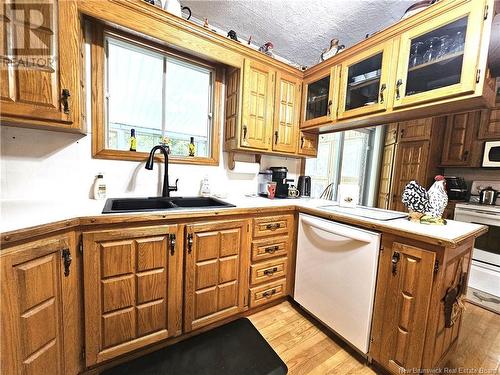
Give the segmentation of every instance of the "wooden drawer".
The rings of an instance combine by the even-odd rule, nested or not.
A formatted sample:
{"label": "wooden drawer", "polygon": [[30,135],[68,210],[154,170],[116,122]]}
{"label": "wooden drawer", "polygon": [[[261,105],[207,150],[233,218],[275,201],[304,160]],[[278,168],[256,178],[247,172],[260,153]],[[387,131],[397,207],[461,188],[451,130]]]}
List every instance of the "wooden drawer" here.
{"label": "wooden drawer", "polygon": [[251,276],[250,281],[251,285],[259,284],[265,282],[267,282],[286,276],[287,270],[287,258],[280,258],[269,261],[256,264],[251,266]]}
{"label": "wooden drawer", "polygon": [[259,306],[277,299],[286,296],[286,279],[284,278],[261,286],[255,287],[250,289],[250,308],[254,307]]}
{"label": "wooden drawer", "polygon": [[253,237],[255,238],[267,236],[271,235],[286,234],[291,231],[291,226],[293,222],[293,215],[282,215],[280,216],[275,216],[256,218],[253,219]]}
{"label": "wooden drawer", "polygon": [[286,256],[288,255],[289,248],[290,244],[288,236],[280,236],[276,237],[254,240],[252,243],[252,249],[251,258],[252,262],[256,262],[272,258]]}

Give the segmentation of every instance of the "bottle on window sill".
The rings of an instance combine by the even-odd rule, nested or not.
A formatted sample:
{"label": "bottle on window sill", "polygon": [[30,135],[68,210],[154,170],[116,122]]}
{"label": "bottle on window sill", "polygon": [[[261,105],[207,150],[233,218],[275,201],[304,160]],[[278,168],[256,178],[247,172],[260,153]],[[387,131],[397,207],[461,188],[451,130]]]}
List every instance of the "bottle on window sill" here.
{"label": "bottle on window sill", "polygon": [[190,142],[188,146],[188,150],[189,154],[190,157],[194,157],[195,155],[196,148],[194,142],[194,137],[190,137]]}
{"label": "bottle on window sill", "polygon": [[131,129],[130,144],[130,151],[136,151],[137,147],[137,140],[135,134],[135,129]]}

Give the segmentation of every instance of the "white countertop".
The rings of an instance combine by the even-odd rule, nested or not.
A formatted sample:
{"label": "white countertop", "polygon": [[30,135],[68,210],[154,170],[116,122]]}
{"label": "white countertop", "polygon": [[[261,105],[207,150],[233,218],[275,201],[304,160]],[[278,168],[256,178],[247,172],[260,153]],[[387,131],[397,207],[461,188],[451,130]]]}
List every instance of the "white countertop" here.
{"label": "white countertop", "polygon": [[[410,233],[414,235],[424,236],[454,242],[481,229],[481,225],[448,220],[448,224],[444,226],[419,224],[411,222],[404,218],[386,221],[377,220],[335,212],[327,211],[320,208],[322,206],[336,204],[330,200],[308,199],[277,199],[271,200],[259,197],[229,197],[222,200],[233,204],[238,208],[252,208],[294,206],[313,209],[318,213],[333,215],[340,220],[343,217],[356,219],[361,224],[375,224],[385,228]],[[115,214],[101,214],[105,201],[101,200],[84,199],[84,200],[33,201],[27,200],[6,200],[0,201],[0,233],[3,233],[64,220],[82,217],[109,215]],[[183,210],[182,212],[197,212],[201,210]],[[145,213],[126,213],[126,215],[140,215]],[[223,210],[231,210],[231,208],[223,208]]]}

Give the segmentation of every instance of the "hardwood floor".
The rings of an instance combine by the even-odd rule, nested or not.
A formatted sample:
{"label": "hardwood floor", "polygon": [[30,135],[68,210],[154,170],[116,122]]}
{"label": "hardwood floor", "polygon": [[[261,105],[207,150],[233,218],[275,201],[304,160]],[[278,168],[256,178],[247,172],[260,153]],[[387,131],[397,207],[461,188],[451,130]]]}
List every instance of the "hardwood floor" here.
{"label": "hardwood floor", "polygon": [[[287,365],[289,370],[289,375],[322,374],[377,374],[374,369],[366,365],[366,360],[339,339],[334,337],[301,310],[289,302],[285,302],[248,317]],[[445,365],[451,369],[461,369],[481,368],[488,370],[482,373],[495,374],[500,373],[500,316],[471,304],[466,304],[466,310],[463,323],[463,328],[457,348]]]}

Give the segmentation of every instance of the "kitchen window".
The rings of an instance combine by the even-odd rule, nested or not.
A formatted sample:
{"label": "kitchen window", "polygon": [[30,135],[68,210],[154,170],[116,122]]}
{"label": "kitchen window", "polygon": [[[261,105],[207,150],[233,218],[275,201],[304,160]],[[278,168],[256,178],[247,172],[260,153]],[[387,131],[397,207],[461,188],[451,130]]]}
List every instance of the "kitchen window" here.
{"label": "kitchen window", "polygon": [[[161,45],[113,30],[104,28],[97,24],[93,24],[92,65],[93,89],[95,97],[93,101],[93,157],[129,160],[144,160],[151,149],[166,137],[169,142],[172,162],[215,165],[219,163],[219,117],[216,112],[220,107],[221,70],[216,66],[201,60],[172,51]],[[132,130],[137,140],[136,151],[130,151],[130,140]],[[192,139],[195,145],[195,157],[189,156],[189,145]]]}
{"label": "kitchen window", "polygon": [[306,159],[305,174],[311,176],[311,196],[318,199],[325,190],[331,183],[331,199],[336,201],[339,184],[346,184],[358,185],[360,192],[359,203],[365,205],[372,206],[376,187],[378,183],[377,173],[379,166],[381,137],[383,134],[382,127],[378,127],[325,134],[319,135],[318,154],[316,159]]}

